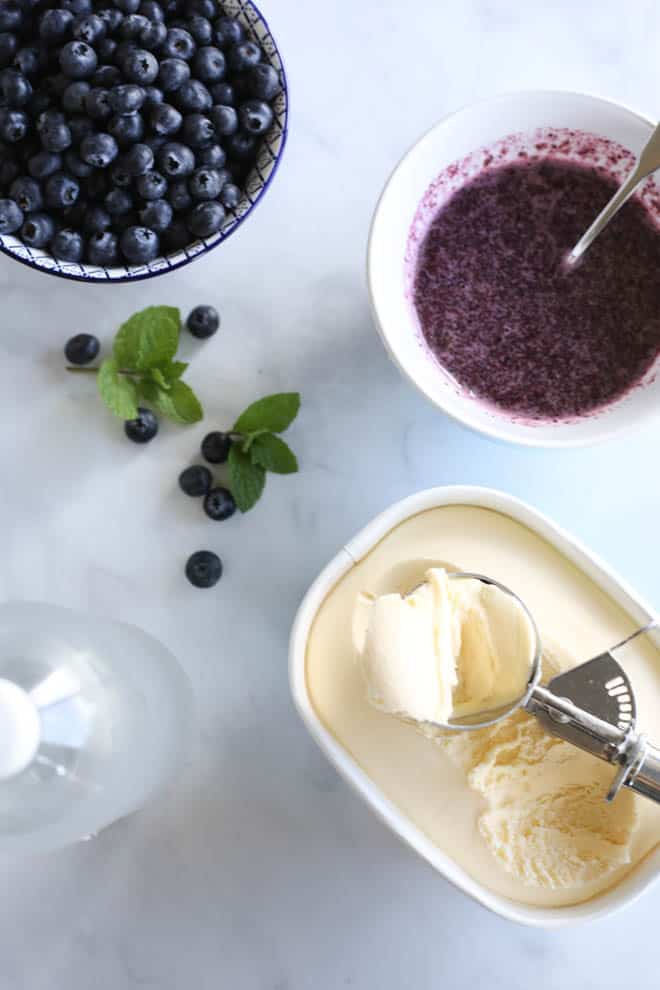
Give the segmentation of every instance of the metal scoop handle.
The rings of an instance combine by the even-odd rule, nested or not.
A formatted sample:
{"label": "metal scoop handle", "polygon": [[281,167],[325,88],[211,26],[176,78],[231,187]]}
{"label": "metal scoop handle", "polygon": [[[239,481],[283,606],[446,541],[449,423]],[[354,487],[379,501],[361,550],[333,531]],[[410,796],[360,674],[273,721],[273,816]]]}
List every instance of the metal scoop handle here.
{"label": "metal scoop handle", "polygon": [[538,718],[548,732],[607,762],[617,766],[618,770],[607,796],[607,801],[612,801],[624,785],[660,804],[660,750],[649,742],[643,734],[636,732],[633,727],[623,730],[595,716],[579,707],[567,698],[558,697],[546,688],[538,685],[534,689],[525,707],[528,712]]}

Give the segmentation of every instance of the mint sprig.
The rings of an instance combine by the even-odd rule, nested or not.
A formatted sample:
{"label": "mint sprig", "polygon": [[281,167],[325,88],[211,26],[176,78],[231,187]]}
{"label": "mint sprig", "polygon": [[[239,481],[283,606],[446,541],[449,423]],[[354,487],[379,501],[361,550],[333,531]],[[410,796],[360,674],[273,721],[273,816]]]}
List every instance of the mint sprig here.
{"label": "mint sprig", "polygon": [[247,512],[256,504],[264,490],[267,471],[283,474],[298,472],[298,463],[294,453],[282,438],[277,435],[287,429],[296,417],[300,407],[300,393],[278,393],[258,400],[250,405],[237,419],[231,432],[232,442],[228,460],[231,490],[240,512]]}
{"label": "mint sprig", "polygon": [[193,390],[180,379],[188,366],[185,362],[174,360],[178,349],[181,327],[181,316],[178,308],[166,306],[153,306],[136,313],[120,326],[114,340],[112,357],[105,359],[99,368],[73,368],[69,370],[98,372],[97,383],[101,398],[113,414],[124,420],[137,419],[139,405],[143,400],[164,416],[179,424],[191,424],[203,419],[203,409]]}

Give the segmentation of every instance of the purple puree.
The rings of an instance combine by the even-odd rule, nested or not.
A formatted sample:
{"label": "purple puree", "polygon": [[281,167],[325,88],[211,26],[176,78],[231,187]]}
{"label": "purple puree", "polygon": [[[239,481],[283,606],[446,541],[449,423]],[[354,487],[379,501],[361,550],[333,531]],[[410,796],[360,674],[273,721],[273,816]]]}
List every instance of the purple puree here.
{"label": "purple puree", "polygon": [[586,166],[547,159],[540,162],[507,165],[485,171],[456,191],[434,218],[421,244],[413,286],[413,299],[424,338],[435,356],[460,384],[481,399],[527,418],[557,420],[584,414],[621,396],[645,375],[660,349],[660,236],[644,206],[635,199],[626,204],[574,269],[567,269],[564,258],[617,188],[617,182]]}

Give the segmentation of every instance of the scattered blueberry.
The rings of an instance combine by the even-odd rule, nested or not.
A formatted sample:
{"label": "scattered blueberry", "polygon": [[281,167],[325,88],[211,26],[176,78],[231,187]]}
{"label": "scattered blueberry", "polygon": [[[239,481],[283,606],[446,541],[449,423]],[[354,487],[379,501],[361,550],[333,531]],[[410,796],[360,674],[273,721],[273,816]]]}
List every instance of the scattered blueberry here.
{"label": "scattered blueberry", "polygon": [[[217,332],[220,324],[220,319],[217,311],[213,306],[207,305],[199,305],[192,310],[187,319],[186,325],[190,333],[195,337],[199,339],[205,339],[210,337]],[[204,442],[210,437],[225,436],[227,434],[219,434],[213,433],[208,435]]]}
{"label": "scattered blueberry", "polygon": [[211,551],[201,550],[192,554],[186,563],[185,572],[189,582],[198,588],[209,588],[215,585],[221,578],[223,571],[222,563],[218,555]]}
{"label": "scattered blueberry", "polygon": [[149,228],[141,226],[131,226],[122,233],[120,241],[120,248],[123,255],[130,264],[145,264],[157,257],[159,252],[159,239],[157,233]]}
{"label": "scattered blueberry", "polygon": [[179,484],[183,492],[192,497],[200,497],[205,495],[210,491],[213,481],[211,471],[206,467],[202,465],[193,465],[182,471],[179,477]]}
{"label": "scattered blueberry", "polygon": [[73,262],[78,262],[82,261],[84,250],[84,243],[82,235],[78,231],[67,228],[62,228],[56,233],[51,242],[50,248],[53,256],[61,260]]}
{"label": "scattered blueberry", "polygon": [[71,364],[78,366],[82,366],[91,363],[98,356],[100,349],[100,343],[97,337],[93,335],[85,333],[80,333],[70,338],[67,342],[65,348],[65,354],[67,361]]}
{"label": "scattered blueberry", "polygon": [[124,427],[126,436],[134,442],[142,444],[147,443],[155,437],[158,431],[158,421],[152,410],[142,407],[138,407],[138,418],[125,421]]}
{"label": "scattered blueberry", "polygon": [[232,516],[236,510],[236,503],[230,491],[223,487],[217,487],[210,490],[204,498],[204,510],[207,516],[212,519],[218,521],[222,521]]}
{"label": "scattered blueberry", "polygon": [[231,439],[229,434],[219,431],[215,431],[206,435],[201,444],[201,452],[204,459],[210,463],[215,464],[225,463],[228,458],[231,445]]}
{"label": "scattered blueberry", "polygon": [[11,199],[0,199],[0,234],[10,234],[14,233],[22,226],[24,217],[23,212],[15,201]]}

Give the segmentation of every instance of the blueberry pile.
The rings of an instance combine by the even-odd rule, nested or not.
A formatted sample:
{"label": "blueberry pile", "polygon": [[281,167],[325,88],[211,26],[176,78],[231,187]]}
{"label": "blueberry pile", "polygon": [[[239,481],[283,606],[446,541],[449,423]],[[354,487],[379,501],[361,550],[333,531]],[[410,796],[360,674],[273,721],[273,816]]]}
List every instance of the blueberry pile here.
{"label": "blueberry pile", "polygon": [[[236,511],[236,504],[232,494],[226,487],[214,485],[212,472],[204,465],[195,464],[183,470],[179,477],[179,484],[182,491],[189,496],[202,498],[205,513],[211,520],[222,521],[231,517]],[[213,464],[222,464],[227,462],[232,442],[231,434],[215,431],[205,437],[201,445],[201,454],[207,462]]]}
{"label": "blueberry pile", "polygon": [[[277,72],[263,60],[261,46],[247,37],[239,21],[223,14],[215,0],[0,0],[0,234],[14,234],[30,247],[46,249],[61,260],[99,265],[142,264],[220,231],[227,211],[236,208],[261,140],[273,121],[272,102],[281,87]],[[199,336],[209,335],[201,324]]]}

